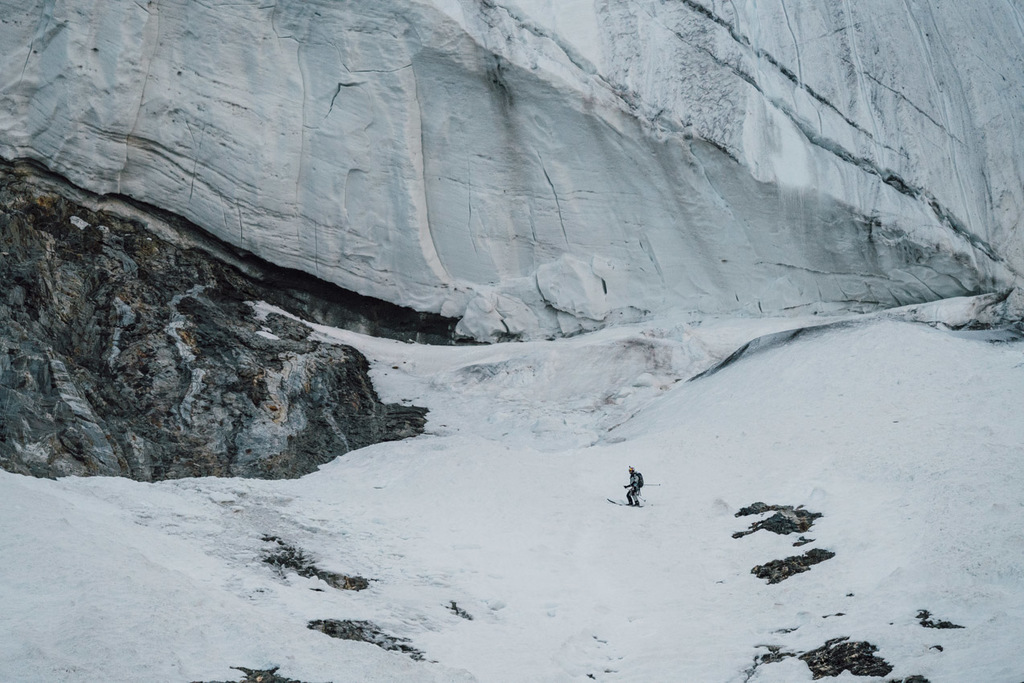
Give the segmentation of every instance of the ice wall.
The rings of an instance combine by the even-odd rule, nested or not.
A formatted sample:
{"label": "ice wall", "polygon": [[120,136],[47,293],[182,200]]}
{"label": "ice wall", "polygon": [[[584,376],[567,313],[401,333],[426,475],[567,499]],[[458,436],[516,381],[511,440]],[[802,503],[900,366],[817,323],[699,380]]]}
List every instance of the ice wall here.
{"label": "ice wall", "polygon": [[222,239],[280,265],[303,270],[352,290],[422,310],[463,318],[460,331],[481,338],[567,333],[672,307],[711,312],[855,309],[903,304],[1009,287],[1024,269],[1024,13],[1017,0],[939,3],[910,0],[643,1],[570,0],[370,0],[190,1],[0,0],[0,157],[33,159],[95,193],[120,193],[183,215]]}

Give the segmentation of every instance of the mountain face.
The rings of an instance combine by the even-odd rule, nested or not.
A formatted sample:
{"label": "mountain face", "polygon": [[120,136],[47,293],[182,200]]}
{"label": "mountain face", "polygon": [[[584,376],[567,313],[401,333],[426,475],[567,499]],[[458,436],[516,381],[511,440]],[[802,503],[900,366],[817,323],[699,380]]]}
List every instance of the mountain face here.
{"label": "mountain face", "polygon": [[[367,359],[355,348],[316,341],[307,327],[278,312],[257,316],[250,302],[288,299],[280,287],[272,288],[188,244],[172,244],[133,222],[87,209],[0,171],[0,469],[41,477],[80,475],[124,476],[149,481],[195,476],[296,478],[353,449],[422,433],[427,409],[381,402],[371,384]],[[291,309],[305,308],[293,299]]]}
{"label": "mountain face", "polygon": [[238,248],[367,296],[460,319],[459,333],[480,339],[559,335],[672,308],[708,313],[864,310],[1009,288],[1024,268],[1024,18],[1017,0],[964,3],[814,0],[739,3],[711,0],[624,3],[463,0],[286,0],[268,5],[225,1],[96,3],[79,0],[0,1],[0,157],[32,160],[95,193],[124,195],[182,216]]}
{"label": "mountain face", "polygon": [[[0,671],[6,681],[197,681],[677,681],[762,683],[862,676],[894,683],[1021,681],[1024,601],[1022,537],[1024,350],[1024,0],[274,0],[0,0]],[[621,507],[632,467],[645,474],[642,509]]]}

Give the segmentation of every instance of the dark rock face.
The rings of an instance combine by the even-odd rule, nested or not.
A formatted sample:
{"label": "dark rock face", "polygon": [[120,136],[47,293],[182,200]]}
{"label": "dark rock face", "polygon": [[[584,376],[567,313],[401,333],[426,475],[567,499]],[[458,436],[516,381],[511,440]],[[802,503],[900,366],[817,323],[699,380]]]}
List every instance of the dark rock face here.
{"label": "dark rock face", "polygon": [[356,349],[309,340],[306,326],[279,314],[258,321],[248,301],[279,300],[278,292],[199,250],[173,245],[148,232],[138,223],[88,211],[55,194],[40,193],[7,172],[0,171],[0,468],[34,476],[117,475],[146,481],[193,476],[298,477],[353,449],[422,433],[426,409],[380,402],[370,382],[367,361]]}

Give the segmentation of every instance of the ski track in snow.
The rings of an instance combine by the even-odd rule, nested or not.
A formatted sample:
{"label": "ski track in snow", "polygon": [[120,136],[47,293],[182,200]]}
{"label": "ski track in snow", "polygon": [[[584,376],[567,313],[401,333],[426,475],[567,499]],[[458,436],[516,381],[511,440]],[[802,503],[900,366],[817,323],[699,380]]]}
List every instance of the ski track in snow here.
{"label": "ski track in snow", "polygon": [[[385,401],[408,400],[431,409],[425,436],[354,451],[299,480],[191,479],[148,484],[109,478],[37,480],[0,472],[0,679],[16,681],[237,680],[231,666],[270,668],[302,681],[668,681],[811,681],[808,666],[796,659],[751,667],[767,645],[801,653],[842,635],[876,644],[896,679],[917,674],[933,682],[1018,681],[1024,674],[1024,508],[1020,398],[1024,384],[1024,344],[992,344],[978,337],[875,316],[753,353],[703,379],[687,382],[757,336],[822,321],[752,320],[665,321],[612,329],[567,340],[472,347],[421,347],[314,326],[318,338],[355,345],[370,358],[377,389]],[[733,517],[754,501],[799,506],[824,514],[806,535],[814,543],[794,549],[795,537],[761,531],[736,540],[730,535],[762,517]],[[270,534],[306,552],[322,569],[373,579],[364,592],[341,591],[261,563]],[[426,653],[424,663],[362,643],[333,639],[305,627],[311,619],[367,619]],[[749,573],[752,566],[815,548],[831,550],[835,557],[771,586]],[[630,464],[645,473],[647,508],[623,510],[604,499],[621,497]],[[965,627],[957,630],[925,630],[914,617],[922,608]],[[474,618],[468,621],[449,610],[452,600]]]}

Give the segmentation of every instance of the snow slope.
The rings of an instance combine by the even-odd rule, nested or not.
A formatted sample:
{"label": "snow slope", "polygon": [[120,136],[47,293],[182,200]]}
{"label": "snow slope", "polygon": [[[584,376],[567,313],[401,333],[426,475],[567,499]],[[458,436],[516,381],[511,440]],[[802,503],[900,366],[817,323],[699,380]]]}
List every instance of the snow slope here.
{"label": "snow slope", "polygon": [[[317,335],[355,345],[371,358],[381,398],[430,406],[427,435],[358,450],[297,481],[198,479],[145,484],[108,478],[37,480],[0,472],[0,678],[15,681],[221,680],[238,678],[229,667],[270,668],[302,681],[605,681],[792,682],[813,680],[806,664],[794,658],[753,666],[768,645],[799,654],[842,635],[876,644],[896,679],[918,674],[935,683],[1018,682],[1024,674],[1024,498],[1024,424],[1018,411],[1024,383],[1024,345],[902,320],[894,316],[839,320],[780,345],[763,347],[699,379],[688,381],[755,337],[793,327],[793,320],[673,320],[611,329],[566,340],[463,348],[419,347],[318,327]],[[279,574],[260,561],[267,534],[281,538],[309,553],[323,569],[375,579],[365,592],[338,592],[319,580]],[[794,538],[762,531],[734,540],[757,517],[733,517],[754,501],[799,506],[824,514],[806,534],[815,543],[794,549]],[[308,630],[306,621],[324,618],[370,620],[425,652],[425,662]],[[812,548],[830,549],[836,556],[774,586],[751,575],[751,567]],[[645,473],[647,506],[639,510],[609,505],[605,498],[621,496],[629,464]],[[923,609],[964,629],[926,630],[914,617]],[[474,619],[463,619],[447,608],[453,600]]]}

